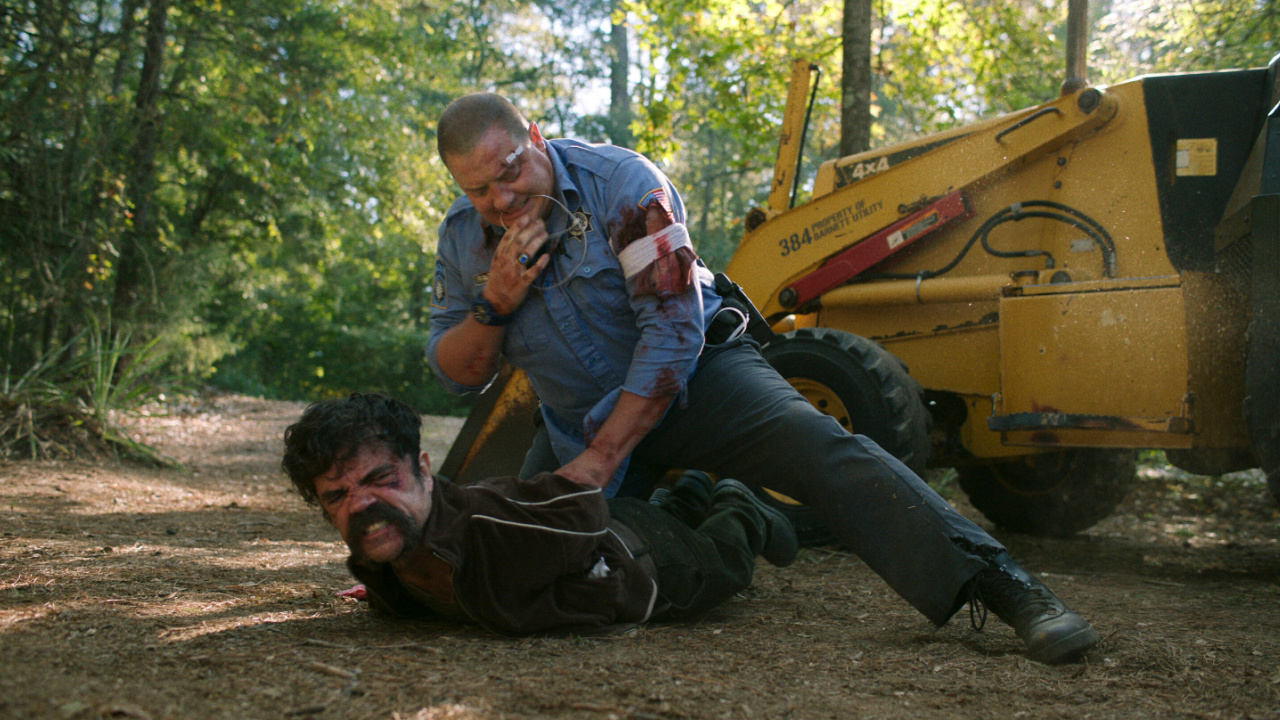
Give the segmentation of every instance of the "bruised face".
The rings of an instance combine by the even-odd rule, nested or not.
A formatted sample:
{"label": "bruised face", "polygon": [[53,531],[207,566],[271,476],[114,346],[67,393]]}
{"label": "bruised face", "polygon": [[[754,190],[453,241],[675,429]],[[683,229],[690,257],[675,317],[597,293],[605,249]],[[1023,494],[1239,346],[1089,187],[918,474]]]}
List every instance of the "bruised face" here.
{"label": "bruised face", "polygon": [[546,144],[535,124],[530,124],[528,137],[513,138],[501,126],[493,125],[467,154],[445,156],[446,165],[457,183],[484,219],[491,224],[500,227],[510,227],[521,217],[547,218],[553,203],[544,196],[554,196],[554,171]]}
{"label": "bruised face", "polygon": [[356,561],[365,564],[393,562],[417,548],[430,511],[433,482],[426,453],[414,458],[396,456],[384,443],[374,442],[363,445],[351,459],[336,464],[314,481],[317,495],[328,520],[337,529]]}

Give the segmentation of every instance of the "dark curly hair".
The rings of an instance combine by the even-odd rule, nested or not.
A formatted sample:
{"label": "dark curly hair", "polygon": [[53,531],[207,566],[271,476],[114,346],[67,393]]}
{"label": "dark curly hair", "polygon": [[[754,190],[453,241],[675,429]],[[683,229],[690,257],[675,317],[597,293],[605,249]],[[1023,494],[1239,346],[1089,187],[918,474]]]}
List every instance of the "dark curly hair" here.
{"label": "dark curly hair", "polygon": [[336,464],[348,461],[358,453],[361,447],[371,442],[382,442],[397,456],[415,460],[420,452],[421,416],[403,402],[379,393],[354,393],[348,398],[316,402],[307,407],[298,421],[287,428],[284,434],[285,451],[281,465],[299,494],[309,504],[319,504],[313,481]]}

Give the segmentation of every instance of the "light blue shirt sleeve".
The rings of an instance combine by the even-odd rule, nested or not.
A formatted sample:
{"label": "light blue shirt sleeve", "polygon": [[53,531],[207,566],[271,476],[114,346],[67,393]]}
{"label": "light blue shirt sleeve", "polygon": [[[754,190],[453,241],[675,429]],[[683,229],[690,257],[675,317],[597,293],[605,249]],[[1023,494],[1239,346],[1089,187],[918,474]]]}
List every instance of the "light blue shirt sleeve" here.
{"label": "light blue shirt sleeve", "polygon": [[[635,294],[633,281],[626,283],[631,307],[641,334],[632,356],[623,390],[644,397],[681,394],[702,350],[704,337],[704,312],[702,290],[696,276],[682,294],[663,297]],[[621,164],[608,195],[619,200],[614,218],[633,212],[644,213],[648,203],[653,202],[659,193],[665,197],[674,223],[685,223],[687,218],[681,198],[664,175],[645,158],[637,156]]]}
{"label": "light blue shirt sleeve", "polygon": [[[488,255],[482,257],[483,271],[476,263],[476,252],[464,249],[484,246],[484,232],[469,201],[464,198],[456,200],[439,229],[437,255],[431,289],[429,334],[426,349],[426,359],[434,375],[446,390],[454,394],[484,391],[492,382],[493,376],[483,385],[469,386],[456,383],[440,369],[437,358],[437,347],[442,336],[451,328],[462,322],[470,313],[470,307],[483,285],[479,280],[488,269]],[[472,262],[465,262],[468,256]]]}

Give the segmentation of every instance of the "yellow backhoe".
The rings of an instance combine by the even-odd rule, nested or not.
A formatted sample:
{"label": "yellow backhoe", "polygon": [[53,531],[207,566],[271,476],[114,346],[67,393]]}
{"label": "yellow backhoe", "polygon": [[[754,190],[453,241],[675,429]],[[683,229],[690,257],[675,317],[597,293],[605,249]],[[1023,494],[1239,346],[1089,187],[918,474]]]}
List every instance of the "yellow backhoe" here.
{"label": "yellow backhoe", "polygon": [[[1145,76],[1105,88],[1066,83],[1060,97],[1041,105],[917,140],[823,163],[809,201],[791,207],[811,74],[809,62],[795,63],[769,203],[747,215],[745,233],[726,270],[764,317],[764,355],[806,398],[852,431],[867,435],[915,468],[954,467],[974,506],[1000,527],[1061,536],[1087,528],[1112,511],[1133,480],[1136,449],[1163,448],[1172,463],[1194,473],[1215,474],[1261,466],[1280,499],[1280,128],[1278,58],[1265,68]],[[441,472],[460,481],[514,470],[532,435],[536,399],[520,372],[507,370],[477,405]],[[776,495],[773,500],[789,508],[809,543],[824,539],[803,509]]]}

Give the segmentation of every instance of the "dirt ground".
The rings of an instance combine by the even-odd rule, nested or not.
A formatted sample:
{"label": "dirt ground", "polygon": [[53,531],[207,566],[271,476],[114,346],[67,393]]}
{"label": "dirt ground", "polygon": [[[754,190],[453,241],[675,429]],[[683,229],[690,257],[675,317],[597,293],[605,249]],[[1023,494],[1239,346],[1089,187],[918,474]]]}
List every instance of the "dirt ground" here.
{"label": "dirt ground", "polygon": [[[0,718],[383,718],[403,720],[482,718],[1280,718],[1280,519],[1257,475],[1206,480],[1156,466],[1143,469],[1138,488],[1113,517],[1075,539],[1051,540],[997,533],[1014,555],[1096,625],[1105,640],[1082,664],[1051,668],[1026,660],[1013,633],[993,617],[983,633],[972,631],[966,611],[937,631],[853,556],[828,549],[808,549],[790,569],[760,565],[754,586],[696,624],[657,624],[610,638],[501,639],[467,627],[383,620],[332,592],[349,585],[337,536],[289,490],[277,468],[281,433],[302,405],[225,396],[174,407],[130,422],[131,432],[182,463],[181,469],[147,469],[100,462],[0,462]],[[429,418],[428,451],[441,462],[460,419]],[[985,526],[956,491],[951,501]]]}

